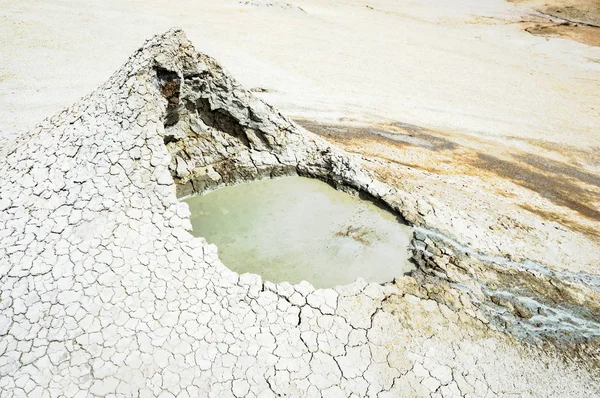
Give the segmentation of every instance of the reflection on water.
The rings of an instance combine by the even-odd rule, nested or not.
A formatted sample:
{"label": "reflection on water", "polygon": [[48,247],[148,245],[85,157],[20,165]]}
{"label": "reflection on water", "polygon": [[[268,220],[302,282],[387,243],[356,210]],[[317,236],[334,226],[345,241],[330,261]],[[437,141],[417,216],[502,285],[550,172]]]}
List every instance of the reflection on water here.
{"label": "reflection on water", "polygon": [[217,244],[221,261],[231,269],[239,273],[249,272],[258,274],[268,281],[297,283],[305,279],[318,288],[348,284],[361,277],[370,282],[387,282],[414,268],[407,260],[407,248],[412,234],[410,227],[399,223],[394,215],[381,209],[369,202],[336,190],[321,181],[300,177],[288,177],[274,180],[266,180],[220,189],[202,196],[194,196],[183,200],[189,204],[194,235],[203,237],[210,243]]}

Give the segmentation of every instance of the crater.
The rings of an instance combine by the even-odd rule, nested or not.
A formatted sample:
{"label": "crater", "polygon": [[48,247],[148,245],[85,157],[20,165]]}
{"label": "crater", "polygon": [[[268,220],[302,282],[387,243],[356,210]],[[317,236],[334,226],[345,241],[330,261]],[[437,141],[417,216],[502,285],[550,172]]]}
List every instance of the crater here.
{"label": "crater", "polygon": [[[188,47],[178,49],[193,61],[174,64],[158,59],[147,77],[161,99],[156,154],[166,148],[169,157],[151,156],[149,160],[158,189],[185,199],[191,207],[192,232],[216,245],[219,256],[213,256],[212,248],[205,260],[213,265],[218,257],[224,265],[238,273],[260,274],[266,281],[296,283],[306,280],[319,289],[350,284],[358,278],[380,283],[389,282],[411,270],[407,250],[410,241],[411,261],[418,266],[411,274],[418,285],[439,288],[438,301],[455,302],[443,289],[455,283],[474,294],[485,320],[520,337],[558,335],[580,336],[586,340],[590,332],[588,326],[579,326],[576,333],[551,320],[544,322],[533,316],[530,321],[517,313],[498,313],[491,297],[507,292],[525,297],[548,297],[548,291],[560,294],[561,300],[553,302],[587,325],[588,308],[595,302],[595,292],[579,283],[572,289],[542,265],[508,261],[504,258],[476,252],[427,225],[414,200],[407,200],[402,181],[389,186],[366,168],[362,157],[348,153],[295,123],[242,87],[213,59]],[[399,147],[425,148],[429,151],[454,151],[454,143],[418,126],[398,123],[381,130],[377,137]],[[497,280],[500,272],[530,277],[529,269],[540,270],[542,277],[532,276],[534,281],[516,291],[510,282],[483,289],[488,280]],[[168,215],[170,227],[188,227],[187,210]],[[590,175],[572,173],[574,177],[594,186],[595,181]],[[533,162],[532,168],[555,169],[558,164]],[[262,289],[285,289],[284,285],[262,284]],[[411,240],[410,227],[402,226],[402,221],[416,228]],[[317,294],[334,295],[326,289]],[[359,136],[371,131],[355,130]]]}
{"label": "crater", "polygon": [[183,200],[190,206],[193,234],[217,245],[221,261],[232,270],[241,274],[247,272],[261,275],[264,279],[275,283],[284,282],[297,283],[306,280],[319,289],[352,283],[359,277],[369,282],[384,283],[413,270],[414,266],[408,261],[412,229],[398,220],[397,216],[379,207],[372,202],[337,190],[319,180],[302,177],[285,177],[276,179],[269,179],[222,188],[204,195],[194,195]]}
{"label": "crater", "polygon": [[306,280],[319,289],[349,284],[360,278],[370,282],[390,282],[415,268],[409,261],[412,231],[406,223],[401,201],[394,200],[393,189],[378,181],[345,153],[317,136],[303,129],[243,88],[209,57],[198,54],[198,64],[180,74],[158,65],[154,67],[156,85],[164,99],[162,138],[171,158],[169,167],[177,195],[189,204],[194,234],[217,246],[220,260],[230,269],[240,274],[247,273],[260,274],[266,281],[296,283]]}

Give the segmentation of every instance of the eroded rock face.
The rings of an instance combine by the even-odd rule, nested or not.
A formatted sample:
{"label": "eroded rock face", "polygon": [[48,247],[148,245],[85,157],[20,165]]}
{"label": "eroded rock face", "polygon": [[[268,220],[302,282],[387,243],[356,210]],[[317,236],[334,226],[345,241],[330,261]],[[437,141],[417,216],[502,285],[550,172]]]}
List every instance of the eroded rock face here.
{"label": "eroded rock face", "polygon": [[[297,126],[239,86],[209,57],[197,53],[181,31],[174,30],[148,41],[104,86],[31,132],[0,148],[0,373],[2,396],[78,396],[115,394],[123,396],[511,396],[591,396],[600,394],[593,355],[586,350],[595,348],[598,315],[594,283],[524,270],[517,264],[503,264],[462,249],[459,244],[432,232],[416,211],[397,199],[396,190],[375,180],[350,156]],[[315,290],[306,282],[296,285],[263,283],[257,275],[231,273],[219,260],[216,247],[189,235],[189,210],[176,197],[253,179],[294,174],[323,179],[336,187],[380,201],[419,227],[413,244],[420,271],[384,286],[360,281],[342,288]],[[515,337],[540,338],[535,325],[547,311],[564,311],[560,316],[570,318],[570,340],[583,362],[564,362],[553,346],[523,345]],[[518,316],[512,335],[497,330]],[[565,338],[559,322],[549,322],[560,342]],[[524,296],[546,303],[537,310]]]}
{"label": "eroded rock face", "polygon": [[221,186],[268,177],[299,174],[326,180],[336,186],[357,190],[379,198],[391,193],[391,189],[373,179],[342,151],[333,147],[322,139],[301,129],[274,109],[255,97],[224,72],[212,59],[202,54],[197,54],[198,62],[189,64],[189,69],[180,70],[178,74],[159,68],[157,72],[162,93],[168,101],[167,113],[163,136],[173,160],[170,165],[180,196],[212,189]]}

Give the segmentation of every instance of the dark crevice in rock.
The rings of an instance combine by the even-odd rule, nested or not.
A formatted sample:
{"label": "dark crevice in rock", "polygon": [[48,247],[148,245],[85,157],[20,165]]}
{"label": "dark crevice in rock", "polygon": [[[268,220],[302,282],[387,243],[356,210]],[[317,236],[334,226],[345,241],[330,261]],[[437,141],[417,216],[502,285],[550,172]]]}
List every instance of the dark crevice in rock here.
{"label": "dark crevice in rock", "polygon": [[210,102],[207,98],[200,97],[195,103],[195,110],[200,118],[206,125],[210,127],[231,135],[240,141],[245,147],[250,147],[250,142],[240,122],[224,110],[220,109],[212,109]]}
{"label": "dark crevice in rock", "polygon": [[178,74],[176,73],[160,67],[156,67],[155,70],[162,94],[168,102],[167,111],[164,122],[165,126],[171,126],[176,124],[179,120],[180,96],[181,84],[181,80]]}
{"label": "dark crevice in rock", "polygon": [[177,140],[174,136],[170,135],[165,135],[163,139],[165,145],[167,145],[172,142],[176,142]]}

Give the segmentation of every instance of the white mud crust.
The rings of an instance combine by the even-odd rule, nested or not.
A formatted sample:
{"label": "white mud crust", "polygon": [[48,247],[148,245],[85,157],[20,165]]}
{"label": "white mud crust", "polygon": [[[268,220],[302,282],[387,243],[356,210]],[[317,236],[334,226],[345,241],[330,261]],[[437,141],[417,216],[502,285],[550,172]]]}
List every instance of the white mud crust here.
{"label": "white mud crust", "polygon": [[[0,154],[0,396],[4,397],[96,396],[327,397],[598,397],[598,284],[596,279],[554,274],[541,264],[515,263],[475,253],[439,233],[397,195],[398,190],[378,182],[343,151],[299,127],[241,87],[209,57],[197,53],[181,31],[173,30],[149,40],[106,84],[65,111],[49,119],[25,135],[4,142]],[[416,227],[413,256],[420,269],[387,285],[368,284],[360,280],[343,288],[316,290],[308,284],[270,284],[251,274],[239,275],[227,269],[218,258],[217,248],[190,234],[189,210],[177,197],[235,183],[282,175],[300,175],[322,179],[335,187],[381,203]]]}
{"label": "white mud crust", "polygon": [[272,7],[284,9],[292,9],[301,11],[305,12],[301,7],[293,6],[295,5],[285,2],[278,1],[260,0],[243,0],[238,2],[241,4],[246,5],[254,7]]}

